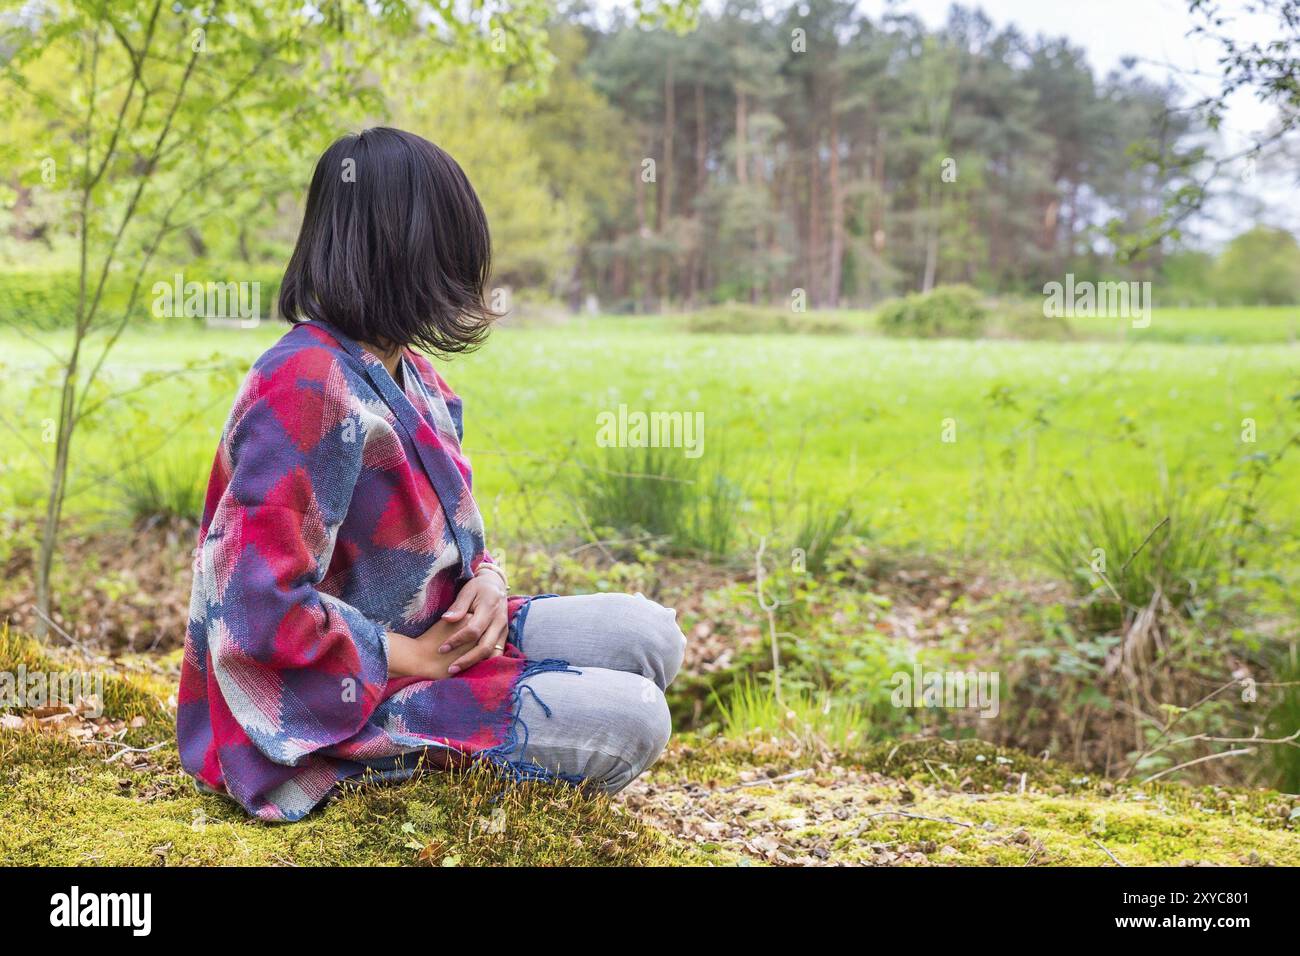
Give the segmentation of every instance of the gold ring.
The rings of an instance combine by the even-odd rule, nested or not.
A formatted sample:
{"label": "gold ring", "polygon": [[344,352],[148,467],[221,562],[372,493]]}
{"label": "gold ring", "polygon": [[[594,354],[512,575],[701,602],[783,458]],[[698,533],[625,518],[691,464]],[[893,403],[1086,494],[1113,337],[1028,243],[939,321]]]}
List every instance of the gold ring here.
{"label": "gold ring", "polygon": [[505,650],[504,649],[504,644],[496,644],[498,645],[494,645],[495,649],[501,651]]}

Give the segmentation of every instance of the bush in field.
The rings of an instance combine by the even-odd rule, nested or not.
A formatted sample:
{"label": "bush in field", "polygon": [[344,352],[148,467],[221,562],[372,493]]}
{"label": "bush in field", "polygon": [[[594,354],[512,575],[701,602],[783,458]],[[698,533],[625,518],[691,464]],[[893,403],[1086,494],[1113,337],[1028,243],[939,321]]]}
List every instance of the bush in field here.
{"label": "bush in field", "polygon": [[987,330],[989,337],[1028,340],[1066,340],[1073,337],[1073,331],[1065,316],[1045,316],[1041,299],[1028,301],[1000,301],[992,314]]}
{"label": "bush in field", "polygon": [[793,312],[789,308],[731,303],[709,308],[693,314],[688,321],[688,330],[695,333],[734,334],[817,334],[834,335],[851,334],[856,330],[849,322],[832,316]]}
{"label": "bush in field", "polygon": [[1258,226],[1234,238],[1224,250],[1215,266],[1212,284],[1221,302],[1246,305],[1288,305],[1300,302],[1300,249],[1294,236],[1287,230]]}
{"label": "bush in field", "polygon": [[1207,499],[1170,492],[1158,499],[1106,498],[1066,486],[1061,489],[1055,509],[1044,516],[1039,527],[1039,549],[1047,564],[1082,595],[1094,599],[1091,607],[1097,624],[1116,628],[1157,602],[1184,615],[1193,599],[1212,597],[1230,576],[1231,548],[1228,505],[1224,498]]}
{"label": "bush in field", "polygon": [[739,516],[745,497],[743,484],[727,470],[726,461],[720,455],[708,469],[695,460],[686,458],[681,448],[647,448],[615,449],[582,463],[570,483],[570,492],[586,523],[599,534],[602,529],[630,539],[642,533],[667,540],[674,550],[721,558],[729,556],[735,543]]}
{"label": "bush in field", "polygon": [[[75,322],[79,292],[79,277],[75,271],[50,271],[46,272],[9,272],[0,283],[0,316],[8,324],[34,331],[47,331],[71,327]],[[133,322],[166,321],[174,316],[155,316],[153,285],[158,282],[174,289],[177,274],[181,274],[182,290],[185,283],[215,284],[246,283],[257,291],[259,317],[270,320],[274,312],[283,270],[278,266],[252,266],[240,263],[190,263],[181,268],[160,267],[150,273],[150,280],[129,310],[129,320]],[[130,283],[119,276],[106,282],[103,300],[104,309],[126,311],[130,295]],[[173,306],[178,318],[183,318],[184,298]],[[202,322],[203,317],[192,317],[183,321]]]}
{"label": "bush in field", "polygon": [[1200,306],[1212,305],[1215,300],[1215,291],[1213,287],[1215,259],[1210,253],[1198,250],[1181,249],[1164,256],[1159,269],[1160,296],[1162,304],[1185,306],[1189,305]]}
{"label": "bush in field", "polygon": [[913,293],[884,305],[879,312],[878,325],[884,334],[901,337],[932,338],[976,338],[983,334],[990,317],[978,290],[965,285],[939,286],[929,293]]}
{"label": "bush in field", "polygon": [[192,456],[174,455],[136,462],[124,468],[117,478],[126,512],[136,525],[147,526],[170,522],[197,523],[201,517],[204,503],[206,472],[200,461]]}

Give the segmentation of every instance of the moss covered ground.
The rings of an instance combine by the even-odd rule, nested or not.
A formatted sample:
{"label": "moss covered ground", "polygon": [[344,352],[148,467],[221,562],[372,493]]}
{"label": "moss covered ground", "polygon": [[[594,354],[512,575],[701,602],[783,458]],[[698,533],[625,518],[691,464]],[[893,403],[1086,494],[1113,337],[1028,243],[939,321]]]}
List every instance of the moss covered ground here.
{"label": "moss covered ground", "polygon": [[[506,786],[486,772],[429,773],[399,786],[359,783],[301,824],[277,825],[254,822],[224,798],[197,793],[181,769],[172,738],[169,679],[164,668],[127,659],[110,665],[101,717],[10,710],[0,731],[0,862],[22,865],[835,865],[1023,865],[1300,864],[1300,798],[1265,791],[1118,782],[1089,777],[1068,767],[980,742],[900,741],[839,755],[771,737],[737,739],[681,737],[651,772],[614,800],[542,785]],[[0,635],[0,670],[63,670],[75,664],[7,631]]]}

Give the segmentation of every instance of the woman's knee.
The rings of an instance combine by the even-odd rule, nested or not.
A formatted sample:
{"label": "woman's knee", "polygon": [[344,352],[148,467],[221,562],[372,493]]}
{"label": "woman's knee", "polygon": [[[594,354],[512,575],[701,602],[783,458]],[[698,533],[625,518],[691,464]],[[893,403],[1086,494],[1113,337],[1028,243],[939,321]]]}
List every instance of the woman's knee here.
{"label": "woman's knee", "polygon": [[651,679],[634,677],[638,685],[634,688],[635,702],[629,701],[619,720],[621,737],[620,760],[600,779],[593,779],[592,783],[608,793],[614,793],[624,788],[656,761],[665,748],[671,736],[671,715],[663,692]]}
{"label": "woman's knee", "polygon": [[661,605],[638,594],[608,594],[617,606],[612,609],[613,617],[631,645],[629,650],[640,665],[641,675],[651,680],[662,690],[667,688],[681,668],[687,640],[677,623],[675,610]]}
{"label": "woman's knee", "polygon": [[585,780],[591,787],[611,793],[619,791],[645,770],[660,756],[671,735],[671,717],[664,694],[653,681],[632,673],[587,668],[582,675],[542,674],[528,681],[532,693],[523,696],[521,714],[528,726],[526,757],[551,771]]}
{"label": "woman's knee", "polygon": [[664,692],[656,685],[647,679],[638,690],[639,699],[644,703],[637,729],[632,733],[631,751],[637,755],[638,774],[652,764],[664,750],[670,738],[672,730],[671,714]]}

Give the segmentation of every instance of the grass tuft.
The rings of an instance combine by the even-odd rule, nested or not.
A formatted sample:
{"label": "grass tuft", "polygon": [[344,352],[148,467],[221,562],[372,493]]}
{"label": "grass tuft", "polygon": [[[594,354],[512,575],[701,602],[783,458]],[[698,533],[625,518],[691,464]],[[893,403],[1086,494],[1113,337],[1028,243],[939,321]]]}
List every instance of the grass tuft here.
{"label": "grass tuft", "polygon": [[726,699],[717,701],[724,735],[736,739],[757,735],[790,739],[805,747],[845,752],[860,748],[867,737],[868,719],[865,711],[853,703],[833,700],[830,694],[785,693],[783,702],[778,702],[771,688],[761,686],[752,680],[745,680],[735,685]]}
{"label": "grass tuft", "polygon": [[864,522],[856,521],[852,503],[838,504],[823,497],[809,497],[805,503],[800,522],[796,530],[795,546],[804,549],[806,571],[817,576],[824,572],[836,545],[846,536],[866,537],[868,529]]}
{"label": "grass tuft", "polygon": [[1092,610],[1099,625],[1117,627],[1134,614],[1158,604],[1184,612],[1192,600],[1206,596],[1229,578],[1231,554],[1226,500],[1169,493],[1159,498],[1105,497],[1067,487],[1061,490],[1058,505],[1044,516],[1039,529],[1040,554],[1048,565],[1082,596],[1093,599]]}
{"label": "grass tuft", "polygon": [[631,539],[643,534],[664,540],[672,552],[716,558],[727,558],[735,547],[746,491],[741,480],[729,470],[725,456],[717,455],[709,466],[685,457],[681,449],[648,447],[610,450],[609,454],[582,464],[569,484],[574,503],[595,533]]}
{"label": "grass tuft", "polygon": [[135,462],[124,469],[117,478],[126,514],[135,525],[146,527],[162,523],[177,523],[194,524],[200,519],[204,504],[206,471],[191,457],[172,455]]}

